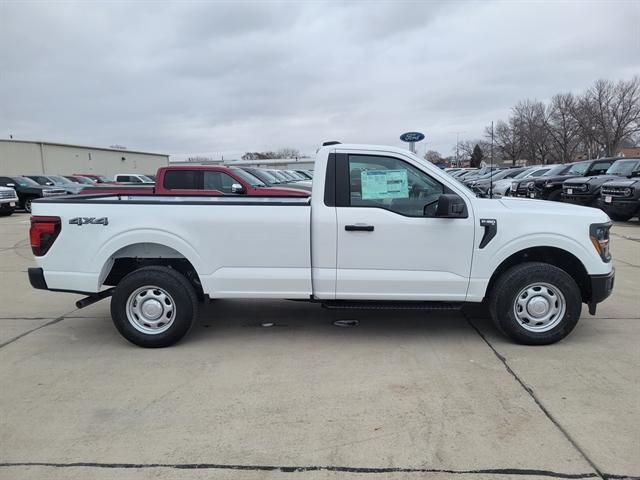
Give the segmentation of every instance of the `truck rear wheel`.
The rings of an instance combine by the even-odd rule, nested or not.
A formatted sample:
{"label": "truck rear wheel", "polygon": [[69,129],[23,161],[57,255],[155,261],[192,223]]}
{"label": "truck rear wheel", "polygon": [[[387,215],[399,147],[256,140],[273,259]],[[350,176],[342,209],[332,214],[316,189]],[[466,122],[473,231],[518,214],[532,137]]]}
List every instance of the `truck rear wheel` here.
{"label": "truck rear wheel", "polygon": [[527,262],[513,267],[503,273],[493,287],[489,304],[492,318],[499,330],[518,343],[530,345],[544,345],[554,343],[566,337],[576,325],[580,316],[582,305],[582,299],[580,289],[572,277],[563,270],[549,264],[538,262]]}
{"label": "truck rear wheel", "polygon": [[161,266],[149,266],[134,271],[123,278],[117,286],[111,300],[111,313],[114,324],[118,330],[128,341],[141,347],[154,348],[169,346],[177,342],[190,330],[197,313],[197,298],[194,288],[182,274],[170,268]]}

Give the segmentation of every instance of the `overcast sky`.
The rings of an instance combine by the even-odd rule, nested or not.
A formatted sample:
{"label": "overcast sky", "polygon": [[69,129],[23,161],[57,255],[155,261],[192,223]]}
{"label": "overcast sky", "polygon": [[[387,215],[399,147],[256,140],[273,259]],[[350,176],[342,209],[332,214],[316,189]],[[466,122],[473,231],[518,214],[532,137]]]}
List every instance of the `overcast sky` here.
{"label": "overcast sky", "polygon": [[640,73],[640,1],[511,2],[408,2],[386,1],[321,2],[317,1],[263,2],[17,2],[0,0],[0,137],[45,140],[102,146],[118,144],[137,149],[173,153],[236,157],[247,151],[262,151],[287,146],[312,154],[323,140],[401,145],[398,135],[407,130],[423,131],[428,139],[419,146],[450,155],[459,131],[461,139],[479,138],[485,125],[505,117],[513,104],[524,98],[546,99],[558,92],[580,91],[599,78],[622,79]]}

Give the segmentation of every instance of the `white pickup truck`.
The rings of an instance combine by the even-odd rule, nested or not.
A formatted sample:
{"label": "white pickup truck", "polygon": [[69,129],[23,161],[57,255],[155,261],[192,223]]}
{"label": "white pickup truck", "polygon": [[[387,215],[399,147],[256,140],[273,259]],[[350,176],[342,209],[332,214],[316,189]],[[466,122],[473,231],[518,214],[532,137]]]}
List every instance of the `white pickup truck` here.
{"label": "white pickup truck", "polygon": [[76,304],[81,307],[111,295],[111,314],[116,327],[127,340],[144,347],[163,347],[175,343],[187,333],[195,319],[199,300],[225,298],[276,298],[305,300],[339,308],[458,308],[465,303],[486,303],[499,329],[518,343],[549,344],[564,338],[576,325],[584,302],[594,314],[596,304],[608,297],[613,287],[614,273],[609,252],[609,217],[598,209],[520,198],[482,199],[444,172],[406,150],[381,146],[337,144],[321,148],[317,154],[311,199],[299,197],[218,197],[131,195],[100,195],[42,199],[34,202],[30,240],[38,267],[29,269],[30,282],[34,288],[88,294]]}

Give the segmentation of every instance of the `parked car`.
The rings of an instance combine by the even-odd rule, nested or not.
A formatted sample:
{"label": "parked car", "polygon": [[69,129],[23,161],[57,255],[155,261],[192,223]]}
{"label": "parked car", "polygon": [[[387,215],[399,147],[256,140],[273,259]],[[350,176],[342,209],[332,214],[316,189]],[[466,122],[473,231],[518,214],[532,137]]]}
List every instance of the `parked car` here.
{"label": "parked car", "polygon": [[527,189],[529,185],[533,183],[534,179],[542,176],[549,172],[556,165],[537,165],[530,168],[514,178],[510,185],[509,189],[505,192],[504,196],[523,197],[527,197]]}
{"label": "parked car", "polygon": [[313,178],[313,176],[312,171],[308,170],[294,170],[308,180],[312,180]]}
{"label": "parked car", "polygon": [[78,194],[82,190],[83,186],[79,184],[72,182],[64,177],[60,176],[52,175],[27,175],[26,177],[31,179],[35,181],[40,185],[47,186],[54,186],[59,187],[65,189],[66,193],[71,194]]}
{"label": "parked car", "polygon": [[640,158],[616,158],[603,175],[599,175],[587,177],[577,177],[566,180],[563,184],[562,201],[566,203],[571,203],[579,205],[597,207],[601,187],[609,181],[621,178],[630,178],[633,176],[640,176]]}
{"label": "parked car", "polygon": [[505,169],[495,173],[490,173],[469,182],[468,187],[472,189],[477,195],[484,196],[488,194],[491,187],[492,192],[491,193],[493,197],[493,193],[494,187],[497,181],[515,178],[518,175],[527,169],[527,167],[517,167],[515,168]]}
{"label": "parked car", "polygon": [[268,186],[275,187],[290,185],[296,188],[310,192],[312,188],[312,183],[311,185],[306,182],[295,182],[293,183],[289,180],[280,176],[276,176],[271,170],[267,170],[254,167],[242,167],[243,170],[256,177]]}
{"label": "parked car", "polygon": [[618,221],[627,221],[636,216],[640,216],[640,179],[638,174],[634,174],[628,179],[611,180],[603,185],[600,190],[600,194],[598,206],[608,214],[611,219]]}
{"label": "parked car", "polygon": [[145,175],[139,174],[116,174],[114,177],[114,181],[120,183],[148,184],[152,184],[155,183],[155,180],[150,178]]}
{"label": "parked car", "polygon": [[527,188],[526,197],[554,201],[560,201],[562,198],[562,184],[570,178],[600,175],[604,173],[610,167],[612,163],[611,159],[600,159],[596,160],[589,160],[560,165],[554,171],[535,181],[528,184]]}
{"label": "parked car", "polygon": [[7,216],[12,214],[17,206],[19,200],[16,192],[13,188],[9,187],[0,187],[0,216]]}
{"label": "parked car", "polygon": [[160,168],[157,173],[157,180],[155,186],[151,184],[119,185],[99,185],[89,186],[83,189],[83,193],[105,193],[163,195],[194,195],[203,196],[236,195],[261,196],[309,196],[308,192],[299,189],[278,187],[269,187],[259,179],[242,169],[236,167],[216,166],[199,166],[172,166]]}
{"label": "parked car", "polygon": [[13,188],[18,196],[19,202],[19,207],[31,213],[32,200],[53,196],[66,195],[66,190],[56,187],[43,186],[29,178],[21,176],[0,176],[0,186],[9,187]]}
{"label": "parked car", "polygon": [[76,183],[84,185],[92,185],[96,183],[96,182],[86,177],[75,175],[64,175],[63,177],[75,183]]}
{"label": "parked car", "polygon": [[[613,289],[614,275],[609,248],[610,220],[603,211],[565,204],[506,198],[496,202],[480,199],[440,169],[406,150],[368,145],[335,145],[318,150],[313,198],[204,197],[187,201],[179,197],[114,196],[101,199],[74,196],[35,203],[29,238],[37,266],[27,270],[33,288],[85,293],[88,297],[78,302],[79,308],[111,296],[111,313],[116,328],[130,342],[145,347],[166,347],[180,340],[190,329],[197,315],[198,298],[282,298],[318,302],[334,308],[399,308],[449,309],[486,301],[498,328],[516,342],[535,345],[553,343],[567,336],[578,323],[584,301],[592,314]],[[163,172],[206,172],[206,167],[169,167]]]}
{"label": "parked car", "polygon": [[72,175],[77,176],[79,176],[87,178],[91,180],[95,183],[113,183],[112,179],[106,176],[97,174],[81,174],[75,173]]}

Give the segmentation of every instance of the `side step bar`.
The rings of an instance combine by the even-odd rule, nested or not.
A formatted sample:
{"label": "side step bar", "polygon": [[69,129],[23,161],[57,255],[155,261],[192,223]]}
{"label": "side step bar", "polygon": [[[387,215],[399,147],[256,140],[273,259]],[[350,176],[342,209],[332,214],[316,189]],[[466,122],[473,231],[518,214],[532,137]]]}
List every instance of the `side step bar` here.
{"label": "side step bar", "polygon": [[322,303],[322,308],[333,309],[360,309],[364,310],[368,309],[379,310],[412,310],[435,311],[448,311],[461,309],[464,304],[461,302],[439,302],[417,301],[407,301],[403,302],[393,301],[337,301],[326,301]]}

